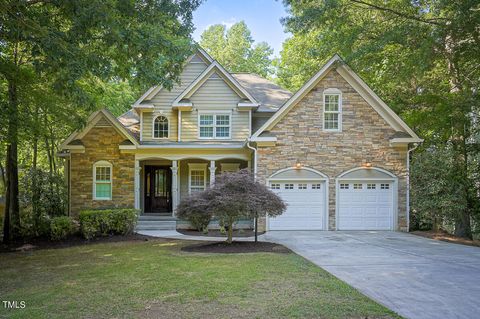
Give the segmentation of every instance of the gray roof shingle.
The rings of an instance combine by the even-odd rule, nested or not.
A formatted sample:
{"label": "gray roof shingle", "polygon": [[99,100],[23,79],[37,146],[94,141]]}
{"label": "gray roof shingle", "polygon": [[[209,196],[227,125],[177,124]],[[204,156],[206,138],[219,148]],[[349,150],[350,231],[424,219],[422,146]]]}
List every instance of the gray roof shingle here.
{"label": "gray roof shingle", "polygon": [[291,92],[260,76],[252,73],[232,73],[232,76],[261,104],[257,111],[258,112],[275,112],[292,96]]}

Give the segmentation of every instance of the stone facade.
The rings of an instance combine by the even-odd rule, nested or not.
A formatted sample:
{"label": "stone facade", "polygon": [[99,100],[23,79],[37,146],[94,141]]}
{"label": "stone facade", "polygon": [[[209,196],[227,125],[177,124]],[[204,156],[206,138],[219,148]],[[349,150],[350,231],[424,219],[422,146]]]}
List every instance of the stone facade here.
{"label": "stone facade", "polygon": [[[276,147],[258,147],[258,178],[265,182],[268,177],[278,170],[294,166],[298,162],[305,166],[318,170],[329,177],[329,221],[328,226],[330,230],[335,230],[335,178],[344,172],[352,168],[361,167],[364,162],[371,162],[376,167],[384,169],[398,176],[398,230],[406,230],[406,162],[407,148],[394,148],[389,145],[390,138],[394,135],[395,131],[335,70],[331,70],[310,92],[281,119],[271,131],[277,138]],[[323,91],[328,88],[336,88],[342,91],[342,132],[326,132],[322,131],[323,119]],[[259,226],[264,230],[266,221],[262,221]]]}
{"label": "stone facade", "polygon": [[[79,212],[86,209],[125,207],[134,208],[134,154],[121,154],[119,150],[119,144],[126,139],[112,127],[102,127],[93,127],[81,140],[85,148],[85,153],[71,153],[70,183],[71,187],[70,212],[72,216],[78,216]],[[94,163],[103,160],[112,163],[112,200],[93,200],[93,167]]]}

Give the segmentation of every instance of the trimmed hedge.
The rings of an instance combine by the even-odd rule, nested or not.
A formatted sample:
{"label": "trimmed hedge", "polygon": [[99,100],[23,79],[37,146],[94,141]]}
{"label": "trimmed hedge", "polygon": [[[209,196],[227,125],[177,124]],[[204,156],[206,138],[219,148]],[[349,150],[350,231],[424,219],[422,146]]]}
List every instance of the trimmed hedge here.
{"label": "trimmed hedge", "polygon": [[65,216],[61,216],[59,217],[55,217],[51,219],[50,224],[50,240],[61,240],[66,238],[70,235],[74,234],[77,230],[78,225],[76,223],[71,217]]}
{"label": "trimmed hedge", "polygon": [[138,216],[138,211],[134,209],[106,209],[104,210],[90,210],[82,211],[79,216],[81,234],[87,239],[102,236],[106,236],[114,234],[125,235],[132,233],[136,224]]}

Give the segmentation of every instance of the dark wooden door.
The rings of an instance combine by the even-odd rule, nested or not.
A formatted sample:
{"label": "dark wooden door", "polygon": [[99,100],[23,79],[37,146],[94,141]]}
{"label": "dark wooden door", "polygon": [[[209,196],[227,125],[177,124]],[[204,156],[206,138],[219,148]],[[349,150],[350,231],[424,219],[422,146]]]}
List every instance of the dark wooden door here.
{"label": "dark wooden door", "polygon": [[155,213],[172,212],[171,184],[171,171],[169,167],[159,166],[145,166],[145,213]]}

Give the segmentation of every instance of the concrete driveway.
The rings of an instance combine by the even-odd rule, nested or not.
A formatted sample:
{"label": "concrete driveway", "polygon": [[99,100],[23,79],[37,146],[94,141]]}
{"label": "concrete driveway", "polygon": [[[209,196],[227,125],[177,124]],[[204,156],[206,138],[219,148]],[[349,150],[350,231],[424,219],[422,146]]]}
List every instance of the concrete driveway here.
{"label": "concrete driveway", "polygon": [[390,309],[407,318],[463,318],[480,318],[480,248],[466,246],[431,240],[408,234],[395,232],[329,232],[307,231],[276,231],[266,233],[264,240],[273,241],[284,245],[306,258]]}

